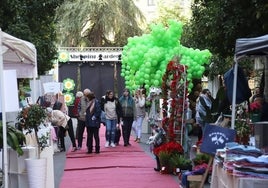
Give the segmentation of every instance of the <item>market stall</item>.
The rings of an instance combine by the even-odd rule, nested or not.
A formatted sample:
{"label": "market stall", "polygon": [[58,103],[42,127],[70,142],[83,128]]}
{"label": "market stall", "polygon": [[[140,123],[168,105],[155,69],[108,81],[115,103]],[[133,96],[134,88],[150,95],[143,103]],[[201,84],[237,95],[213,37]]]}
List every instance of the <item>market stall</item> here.
{"label": "market stall", "polygon": [[[267,166],[268,162],[267,158],[261,144],[259,143],[265,143],[260,140],[259,135],[255,135],[256,147],[252,146],[247,146],[231,143],[227,143],[225,148],[217,150],[213,164],[213,171],[212,178],[211,187],[226,187],[230,188],[235,187],[257,187],[259,188],[266,187],[268,179],[266,174],[268,170]],[[238,64],[244,56],[257,57],[262,56],[267,58],[264,64],[265,70],[267,69],[268,41],[268,35],[258,37],[254,38],[241,38],[236,40],[235,51],[235,55],[234,60],[235,62],[233,74],[234,78],[232,92],[232,107],[231,128],[235,129],[236,113],[234,106],[237,104],[237,92]],[[258,123],[267,125],[267,122],[258,122]],[[256,123],[253,123],[255,127]],[[255,129],[255,134],[257,133]]]}
{"label": "market stall", "polygon": [[0,86],[1,106],[3,129],[3,158],[4,178],[5,186],[8,187],[8,168],[7,151],[6,130],[7,132],[6,125],[6,109],[7,107],[5,93],[4,91],[6,88],[4,80],[4,70],[16,70],[17,78],[31,78],[36,79],[37,75],[37,71],[36,48],[32,43],[19,39],[1,31],[0,29],[0,82]]}
{"label": "market stall", "polygon": [[[238,64],[239,60],[243,58],[245,56],[268,56],[268,35],[266,35],[262,36],[253,38],[240,38],[236,40],[235,51],[234,62],[235,60],[234,71],[234,78],[233,89],[232,106],[235,106],[236,102],[236,97],[235,97],[237,93],[236,94],[237,84],[237,76]],[[231,127],[234,128],[235,122],[235,108],[232,108],[232,112]],[[264,65],[267,66],[267,63]]]}

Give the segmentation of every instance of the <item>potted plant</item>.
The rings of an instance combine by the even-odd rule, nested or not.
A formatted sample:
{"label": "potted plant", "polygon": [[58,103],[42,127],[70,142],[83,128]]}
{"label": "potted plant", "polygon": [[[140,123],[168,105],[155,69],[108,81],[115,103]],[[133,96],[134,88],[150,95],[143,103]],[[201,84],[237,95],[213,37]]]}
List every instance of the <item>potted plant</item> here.
{"label": "potted plant", "polygon": [[[19,156],[23,155],[23,151],[21,147],[23,142],[25,142],[25,137],[23,133],[19,130],[17,129],[13,126],[9,125],[9,123],[7,123],[7,143],[12,149],[16,151]],[[2,121],[0,121],[0,148],[3,148],[3,128]]]}
{"label": "potted plant", "polygon": [[250,125],[247,120],[243,119],[239,119],[235,121],[235,129],[237,134],[236,136],[236,140],[239,144],[248,145],[248,144],[252,130]]}
{"label": "potted plant", "polygon": [[40,158],[40,156],[41,150],[45,147],[41,147],[44,146],[42,142],[41,143],[38,136],[38,132],[40,128],[40,126],[45,120],[47,116],[44,108],[37,104],[33,104],[29,106],[22,109],[23,110],[19,112],[17,119],[19,120],[19,124],[22,128],[26,129],[30,132],[34,130],[37,143],[38,151],[38,158]]}
{"label": "potted plant", "polygon": [[175,166],[172,163],[170,159],[174,156],[179,155],[183,155],[184,151],[183,148],[180,143],[179,143],[175,141],[170,141],[168,142],[163,144],[158,147],[154,148],[154,154],[158,156],[159,158],[160,163],[161,167],[161,172],[164,173],[173,173],[174,171]]}
{"label": "potted plant", "polygon": [[180,173],[187,170],[192,170],[192,162],[189,158],[188,160],[184,155],[178,154],[173,155],[170,159],[171,166],[172,166],[174,170],[174,174],[176,174],[180,172]]}
{"label": "potted plant", "polygon": [[43,136],[39,138],[38,133],[40,126],[45,120],[47,116],[45,109],[40,106],[41,105],[35,104],[33,104],[28,107],[24,108],[23,110],[19,112],[17,119],[19,119],[20,124],[24,129],[28,129],[30,131],[34,131],[37,144],[37,150],[38,150],[36,159],[26,159],[26,163],[28,179],[29,187],[32,188],[38,187],[41,188],[45,188],[46,182],[46,177],[47,171],[46,173],[47,163],[46,158],[40,158],[40,154],[42,150],[46,145],[46,143],[44,146],[44,141]]}

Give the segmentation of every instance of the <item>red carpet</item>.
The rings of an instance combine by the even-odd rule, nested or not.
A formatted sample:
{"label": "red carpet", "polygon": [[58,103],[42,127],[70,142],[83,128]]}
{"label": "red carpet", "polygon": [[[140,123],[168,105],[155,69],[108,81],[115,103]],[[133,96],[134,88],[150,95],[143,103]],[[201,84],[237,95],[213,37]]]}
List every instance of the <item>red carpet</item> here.
{"label": "red carpet", "polygon": [[135,143],[131,137],[131,142],[132,146],[126,147],[123,146],[122,136],[120,140],[120,145],[114,148],[104,148],[105,140],[104,135],[105,127],[101,127],[100,132],[101,147],[100,154],[86,154],[85,138],[83,145],[83,149],[79,151],[73,152],[68,151],[66,155],[66,163],[63,176],[60,184],[60,188],[102,188],[106,187],[113,188],[147,188],[151,187],[162,188],[178,188],[179,184],[172,175],[164,175],[154,171],[155,163],[154,159],[143,151],[139,144]]}

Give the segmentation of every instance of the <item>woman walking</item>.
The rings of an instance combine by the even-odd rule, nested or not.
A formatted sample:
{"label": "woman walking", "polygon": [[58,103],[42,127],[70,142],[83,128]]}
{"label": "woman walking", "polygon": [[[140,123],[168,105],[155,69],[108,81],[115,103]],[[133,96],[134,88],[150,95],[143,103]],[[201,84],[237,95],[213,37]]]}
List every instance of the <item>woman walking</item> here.
{"label": "woman walking", "polygon": [[116,124],[117,124],[121,116],[122,112],[121,106],[117,98],[116,98],[111,90],[109,90],[107,91],[107,95],[105,98],[104,108],[106,120],[106,140],[105,147],[109,147],[109,146],[113,147],[117,146],[115,144],[115,138]]}
{"label": "woman walking", "polygon": [[133,124],[133,128],[135,132],[136,136],[136,138],[135,142],[139,143],[141,138],[142,127],[143,121],[145,117],[145,95],[143,94],[141,89],[137,89],[135,95],[134,99],[135,101],[135,116]]}
{"label": "woman walking", "polygon": [[124,143],[124,146],[130,146],[131,144],[129,142],[132,126],[133,121],[134,119],[135,103],[133,98],[130,94],[130,92],[128,89],[124,89],[123,95],[120,97],[119,101],[122,107],[122,119],[123,123],[122,127]]}
{"label": "woman walking", "polygon": [[95,153],[100,153],[100,144],[99,131],[100,125],[101,111],[101,107],[100,103],[95,97],[94,93],[92,92],[90,92],[87,96],[89,101],[88,108],[87,106],[86,113],[86,119],[87,137],[87,146],[88,150],[87,153],[92,153],[93,147],[93,137],[94,135],[95,145]]}

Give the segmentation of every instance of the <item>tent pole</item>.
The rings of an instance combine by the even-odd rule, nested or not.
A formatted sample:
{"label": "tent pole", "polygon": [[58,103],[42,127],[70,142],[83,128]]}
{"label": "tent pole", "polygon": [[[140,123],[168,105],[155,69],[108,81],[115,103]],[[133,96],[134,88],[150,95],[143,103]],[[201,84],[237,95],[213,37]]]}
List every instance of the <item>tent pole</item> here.
{"label": "tent pole", "polygon": [[235,113],[237,112],[235,112],[236,108],[236,95],[237,89],[236,91],[237,87],[237,78],[238,64],[236,59],[235,58],[234,70],[233,75],[234,73],[233,88],[232,104],[232,112],[231,127],[233,130],[235,127],[235,121],[236,117]]}
{"label": "tent pole", "polygon": [[2,31],[0,27],[0,64],[0,88],[1,100],[2,114],[2,118],[3,144],[3,157],[4,179],[4,187],[8,187],[8,168],[7,151],[7,135],[6,118],[5,101],[4,83],[4,77],[3,72],[4,74],[3,63],[2,46]]}

